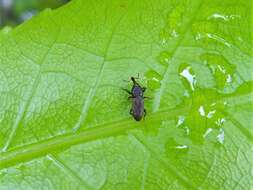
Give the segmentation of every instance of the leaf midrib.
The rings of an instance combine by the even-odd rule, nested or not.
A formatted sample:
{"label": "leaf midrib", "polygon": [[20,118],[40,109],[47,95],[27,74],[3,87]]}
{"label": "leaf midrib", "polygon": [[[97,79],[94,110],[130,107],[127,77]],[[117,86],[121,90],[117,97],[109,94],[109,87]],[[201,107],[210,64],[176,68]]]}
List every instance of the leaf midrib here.
{"label": "leaf midrib", "polygon": [[[70,133],[58,136],[48,139],[44,141],[40,141],[35,143],[22,146],[11,149],[5,152],[0,152],[0,169],[14,165],[18,163],[23,162],[30,160],[34,158],[40,157],[45,155],[56,150],[60,150],[65,149],[73,145],[81,144],[82,143],[92,141],[97,139],[102,138],[121,135],[130,130],[138,127],[141,123],[131,120],[127,117],[117,121],[105,123],[100,124],[91,128],[86,129],[79,132]],[[144,122],[151,123],[158,121],[164,120],[173,119],[177,116],[183,113],[188,113],[191,108],[191,104],[188,104],[183,107],[181,107],[170,109],[162,110],[153,113],[148,116]],[[218,101],[225,101],[232,103],[227,105],[234,106],[241,103],[240,99],[245,103],[251,100],[247,98],[252,95],[251,91],[250,93],[241,96],[231,97],[224,97],[219,99]],[[246,129],[242,129],[245,131],[246,130],[248,135],[244,134],[252,143],[252,134]],[[234,125],[240,130],[242,130],[240,126]]]}
{"label": "leaf midrib", "polygon": [[[14,165],[18,163],[27,161],[37,157],[43,156],[51,152],[58,150],[62,150],[69,147],[73,145],[79,144],[90,141],[107,137],[121,135],[130,130],[138,127],[141,123],[131,120],[130,121],[128,117],[121,120],[103,124],[84,130],[78,133],[71,133],[51,138],[44,141],[39,142],[18,147],[8,151],[0,153],[0,169]],[[170,119],[174,118],[181,113],[187,113],[191,107],[189,106],[186,107],[178,108],[170,110],[166,110],[157,112],[150,115],[146,122],[154,122],[158,120],[166,119]]]}

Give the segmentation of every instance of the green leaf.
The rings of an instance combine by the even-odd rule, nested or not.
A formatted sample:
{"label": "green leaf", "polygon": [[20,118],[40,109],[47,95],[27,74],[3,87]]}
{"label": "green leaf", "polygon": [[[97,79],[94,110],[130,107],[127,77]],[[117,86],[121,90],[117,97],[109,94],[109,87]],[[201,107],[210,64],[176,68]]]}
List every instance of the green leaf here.
{"label": "green leaf", "polygon": [[[112,1],[108,0],[98,1],[73,0],[65,6],[53,11],[49,9],[14,29],[5,28],[0,33],[0,189],[153,189],[250,189],[253,185],[252,177],[253,155],[253,135],[252,122],[253,110],[252,97],[253,65],[252,50],[250,1],[227,0],[223,1],[185,1],[164,0],[154,1]],[[129,114],[131,102],[127,100],[128,95],[122,88],[131,89],[131,83],[124,81],[140,73],[139,83],[147,88],[145,95],[152,98],[145,100],[146,118],[140,122],[136,122]]]}

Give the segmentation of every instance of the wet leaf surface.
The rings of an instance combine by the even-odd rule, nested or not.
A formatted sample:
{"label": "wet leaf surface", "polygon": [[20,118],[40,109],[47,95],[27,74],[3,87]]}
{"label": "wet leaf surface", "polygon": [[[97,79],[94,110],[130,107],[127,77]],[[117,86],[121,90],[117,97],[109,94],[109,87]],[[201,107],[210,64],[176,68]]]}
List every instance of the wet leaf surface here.
{"label": "wet leaf surface", "polygon": [[[74,0],[55,11],[47,10],[14,29],[3,29],[0,34],[0,189],[228,189],[250,189],[252,185],[252,144],[253,140],[252,117],[253,110],[252,97],[252,76],[253,66],[250,24],[250,1],[162,1],[91,1]],[[148,87],[145,95],[152,97],[144,102],[148,113],[144,121],[136,122],[129,114],[131,103],[127,99],[128,95],[121,88],[131,88],[131,83],[124,81],[140,74],[139,84]]]}

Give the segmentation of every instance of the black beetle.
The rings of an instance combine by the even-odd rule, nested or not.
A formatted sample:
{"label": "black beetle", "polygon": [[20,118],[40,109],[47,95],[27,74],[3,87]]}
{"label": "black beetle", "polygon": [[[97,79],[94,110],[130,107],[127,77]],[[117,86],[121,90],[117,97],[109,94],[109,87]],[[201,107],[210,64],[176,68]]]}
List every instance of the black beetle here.
{"label": "black beetle", "polygon": [[136,81],[134,77],[131,77],[133,84],[131,91],[130,91],[126,89],[122,89],[124,90],[130,94],[131,96],[127,97],[132,100],[132,108],[130,109],[130,113],[134,118],[136,121],[140,121],[142,118],[146,116],[146,111],[144,107],[144,98],[148,98],[144,96],[144,93],[146,89],[145,87],[141,87]]}

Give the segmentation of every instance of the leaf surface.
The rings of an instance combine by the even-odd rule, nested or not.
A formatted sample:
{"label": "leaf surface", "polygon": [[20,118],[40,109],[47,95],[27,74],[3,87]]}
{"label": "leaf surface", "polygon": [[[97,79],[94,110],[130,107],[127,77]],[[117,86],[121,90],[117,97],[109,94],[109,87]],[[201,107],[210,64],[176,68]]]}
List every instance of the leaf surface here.
{"label": "leaf surface", "polygon": [[[253,185],[252,177],[253,153],[252,147],[253,139],[252,119],[253,113],[252,94],[252,73],[253,69],[250,8],[252,3],[248,1],[207,1],[175,1],[171,0],[147,1],[143,0],[137,1],[89,1],[73,0],[65,6],[55,10],[45,10],[41,14],[12,30],[5,28],[0,33],[0,189],[228,189],[250,189]],[[129,114],[131,104],[122,88],[131,89],[130,77],[136,77],[140,73],[139,83],[147,88],[145,95],[152,98],[145,100],[146,118],[140,122],[136,122]]]}

